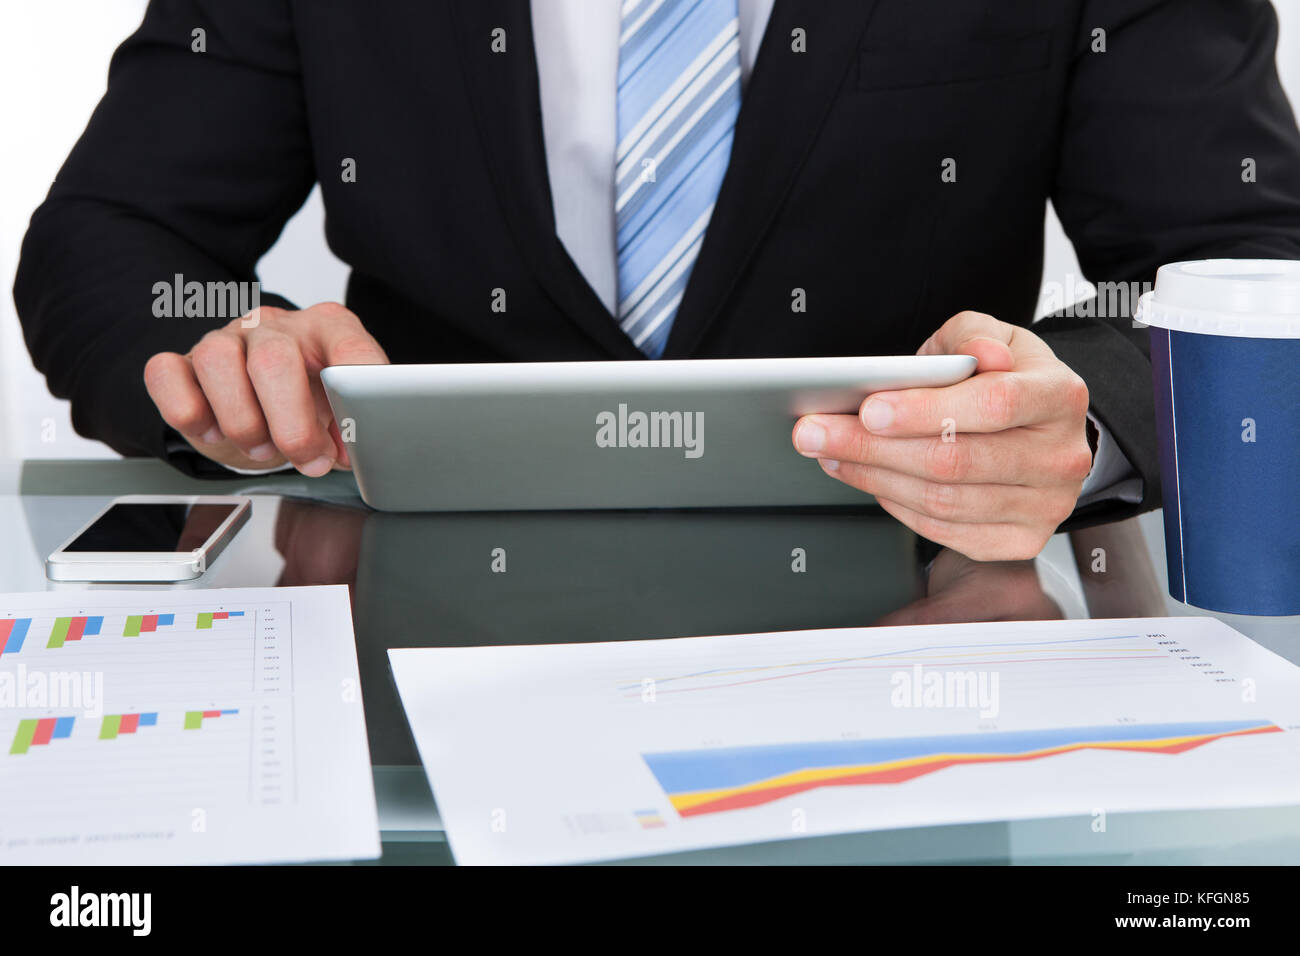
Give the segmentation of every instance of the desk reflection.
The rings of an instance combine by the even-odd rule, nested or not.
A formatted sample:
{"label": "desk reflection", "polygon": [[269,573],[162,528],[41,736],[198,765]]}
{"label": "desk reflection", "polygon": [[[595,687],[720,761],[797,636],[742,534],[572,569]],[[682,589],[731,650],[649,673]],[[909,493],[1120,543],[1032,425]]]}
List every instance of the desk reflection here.
{"label": "desk reflection", "polygon": [[1041,587],[1033,562],[977,563],[945,548],[925,570],[914,534],[879,511],[582,512],[439,514],[384,514],[335,505],[286,499],[281,504],[274,541],[285,562],[280,585],[349,584],[373,762],[379,766],[419,762],[390,675],[386,651],[391,647],[589,642],[817,628],[1059,618],[1062,611]]}

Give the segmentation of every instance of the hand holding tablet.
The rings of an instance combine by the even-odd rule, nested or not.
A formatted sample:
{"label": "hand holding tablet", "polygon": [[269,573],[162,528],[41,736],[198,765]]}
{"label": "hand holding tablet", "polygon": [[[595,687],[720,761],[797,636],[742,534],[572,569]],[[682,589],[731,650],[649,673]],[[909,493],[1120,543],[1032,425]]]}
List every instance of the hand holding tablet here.
{"label": "hand holding tablet", "polygon": [[828,474],[855,488],[873,494],[884,509],[923,536],[980,561],[1033,558],[1075,507],[1080,489],[1092,466],[1092,451],[1085,433],[1089,390],[1035,333],[979,313],[963,312],[947,322],[920,350],[920,356],[963,354],[977,358],[976,376],[945,388],[908,389],[871,396],[856,415],[816,415],[800,419],[793,438],[801,453],[818,459]]}

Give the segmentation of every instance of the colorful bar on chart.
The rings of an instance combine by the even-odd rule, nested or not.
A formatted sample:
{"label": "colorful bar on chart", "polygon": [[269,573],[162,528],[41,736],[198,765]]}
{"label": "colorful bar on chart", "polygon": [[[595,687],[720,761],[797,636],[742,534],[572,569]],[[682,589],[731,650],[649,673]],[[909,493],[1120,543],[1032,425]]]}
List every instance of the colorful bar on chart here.
{"label": "colorful bar on chart", "polygon": [[175,617],[174,613],[163,614],[133,615],[127,616],[123,631],[123,637],[136,637],[143,633],[155,633],[158,627],[173,625]]}
{"label": "colorful bar on chart", "polygon": [[26,754],[32,744],[38,721],[33,719],[20,720],[9,754]]}
{"label": "colorful bar on chart", "polygon": [[41,746],[48,745],[52,739],[55,726],[55,718],[38,719],[30,745],[37,746]]}
{"label": "colorful bar on chart", "polygon": [[136,734],[138,727],[144,726],[156,726],[158,716],[156,712],[116,715],[107,715],[103,718],[99,739],[104,740],[116,739],[120,735]]}
{"label": "colorful bar on chart", "polygon": [[31,746],[45,746],[55,739],[70,738],[75,718],[70,716],[66,717],[31,719],[20,720],[9,754],[13,755],[27,754]]}
{"label": "colorful bar on chart", "polygon": [[60,617],[55,619],[46,648],[62,648],[67,637],[72,619],[69,617]]}
{"label": "colorful bar on chart", "polygon": [[66,642],[79,641],[85,636],[99,635],[103,620],[102,616],[83,616],[60,617],[55,619],[47,646],[49,648],[62,648]]}
{"label": "colorful bar on chart", "polygon": [[219,620],[225,620],[245,616],[245,611],[217,611],[213,612],[202,612],[197,615],[197,620],[196,629],[209,629],[213,626],[213,622]]}
{"label": "colorful bar on chart", "polygon": [[201,728],[204,720],[216,718],[226,715],[234,715],[239,713],[238,709],[210,709],[212,710],[192,711],[186,712],[184,726],[186,730]]}
{"label": "colorful bar on chart", "polygon": [[0,620],[0,655],[19,652],[22,647],[31,623],[31,618],[13,618]]}

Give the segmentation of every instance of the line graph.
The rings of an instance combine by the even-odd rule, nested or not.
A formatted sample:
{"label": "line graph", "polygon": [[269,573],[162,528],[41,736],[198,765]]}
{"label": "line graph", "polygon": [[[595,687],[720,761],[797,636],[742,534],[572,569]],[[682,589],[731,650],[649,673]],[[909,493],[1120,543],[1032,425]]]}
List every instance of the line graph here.
{"label": "line graph", "polygon": [[[817,629],[638,641],[390,650],[392,669],[458,862],[577,862],[866,831],[1047,818],[1075,819],[1084,833],[1096,807],[1114,814],[1300,805],[1300,669],[1211,618],[1182,617]],[[482,825],[495,807],[520,806],[505,836]]]}
{"label": "line graph", "polygon": [[1013,665],[1056,664],[1076,662],[1166,661],[1169,655],[1139,635],[1117,635],[1082,639],[984,642],[953,645],[927,644],[866,654],[714,668],[664,676],[619,681],[617,689],[626,698],[640,698],[648,681],[655,686],[656,694],[674,694],[725,689],[775,681],[852,671],[897,670],[919,664],[928,667],[946,665],[998,667]]}

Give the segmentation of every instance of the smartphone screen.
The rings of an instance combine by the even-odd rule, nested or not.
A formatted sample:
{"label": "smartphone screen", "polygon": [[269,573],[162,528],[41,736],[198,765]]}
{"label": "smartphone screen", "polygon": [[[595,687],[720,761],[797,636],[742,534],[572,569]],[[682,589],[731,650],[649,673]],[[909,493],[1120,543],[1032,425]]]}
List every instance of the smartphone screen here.
{"label": "smartphone screen", "polygon": [[239,505],[235,504],[136,503],[118,503],[113,505],[76,539],[63,549],[67,552],[189,552],[202,546]]}

